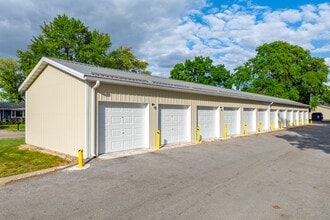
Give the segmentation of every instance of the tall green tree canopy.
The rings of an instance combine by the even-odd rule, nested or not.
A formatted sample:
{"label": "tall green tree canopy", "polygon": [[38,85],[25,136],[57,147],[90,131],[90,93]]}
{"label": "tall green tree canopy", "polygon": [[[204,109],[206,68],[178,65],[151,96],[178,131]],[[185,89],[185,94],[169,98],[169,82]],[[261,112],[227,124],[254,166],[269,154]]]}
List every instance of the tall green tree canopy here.
{"label": "tall green tree canopy", "polygon": [[105,62],[105,66],[108,67],[115,69],[118,69],[131,72],[138,73],[146,74],[150,75],[152,73],[146,70],[148,64],[147,62],[138,60],[131,52],[131,49],[120,46],[118,49],[111,52],[108,55]]}
{"label": "tall green tree canopy", "polygon": [[[79,20],[63,15],[58,15],[53,21],[48,24],[46,22],[41,28],[42,34],[32,39],[32,44],[27,47],[29,48],[25,51],[17,50],[17,56],[22,69],[27,75],[31,71],[40,59],[44,56],[57,58],[84,63],[105,67],[111,67],[123,70],[142,73],[149,73],[146,69],[148,63],[139,60],[131,53],[130,48],[124,48],[122,47],[109,53],[109,48],[111,47],[111,43],[109,35],[104,33],[100,33],[96,30],[91,31]],[[130,62],[122,61],[128,57],[130,57]],[[122,65],[118,65],[118,62],[122,62]],[[119,54],[122,56],[115,56]]]}
{"label": "tall green tree canopy", "polygon": [[234,84],[238,90],[262,94],[289,99],[307,104],[311,104],[313,108],[323,99],[328,91],[324,84],[327,80],[328,68],[324,60],[325,59],[312,57],[309,51],[295,45],[280,41],[275,41],[275,42],[261,45],[256,49],[257,55],[249,60],[243,65],[236,68],[233,77]]}
{"label": "tall green tree canopy", "polygon": [[213,65],[213,60],[208,57],[197,56],[194,60],[187,60],[183,63],[176,64],[170,73],[170,78],[175,79],[191,82],[199,83],[204,84],[211,85],[219,87],[232,88],[231,76],[229,71],[222,65]]}
{"label": "tall green tree canopy", "polygon": [[0,58],[0,89],[1,87],[0,95],[0,99],[4,101],[12,102],[17,103],[24,101],[24,97],[22,93],[18,92],[18,89],[20,85],[24,80],[25,76],[22,71],[19,70],[19,66],[16,61],[10,58],[6,60]]}

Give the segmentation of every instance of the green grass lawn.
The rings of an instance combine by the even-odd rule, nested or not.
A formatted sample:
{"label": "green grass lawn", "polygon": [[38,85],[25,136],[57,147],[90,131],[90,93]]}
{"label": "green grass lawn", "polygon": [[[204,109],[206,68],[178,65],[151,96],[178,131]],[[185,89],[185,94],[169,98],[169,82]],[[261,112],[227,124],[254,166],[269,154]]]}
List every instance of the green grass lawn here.
{"label": "green grass lawn", "polygon": [[[18,131],[17,128],[17,124],[12,124],[8,125],[0,125],[0,129],[3,129],[11,131]],[[25,129],[25,124],[19,124],[19,131],[24,131]]]}
{"label": "green grass lawn", "polygon": [[26,149],[19,149],[20,145],[25,143],[24,138],[9,138],[5,139],[0,139],[0,178],[39,170],[52,167],[69,164],[71,162],[57,156],[42,153],[37,151]]}

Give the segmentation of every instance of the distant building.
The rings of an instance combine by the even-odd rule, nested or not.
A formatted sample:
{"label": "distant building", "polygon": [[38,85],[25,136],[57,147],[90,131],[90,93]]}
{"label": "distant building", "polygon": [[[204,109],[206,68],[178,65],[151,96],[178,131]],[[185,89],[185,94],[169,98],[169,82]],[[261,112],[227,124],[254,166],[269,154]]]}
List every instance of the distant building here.
{"label": "distant building", "polygon": [[310,113],[319,112],[323,114],[323,120],[325,120],[330,121],[330,105],[328,104],[323,104],[325,105],[320,105],[315,108],[315,110],[314,110]]}
{"label": "distant building", "polygon": [[6,120],[19,119],[24,119],[25,117],[25,104],[23,103],[14,103],[4,102],[0,102],[0,121]]}

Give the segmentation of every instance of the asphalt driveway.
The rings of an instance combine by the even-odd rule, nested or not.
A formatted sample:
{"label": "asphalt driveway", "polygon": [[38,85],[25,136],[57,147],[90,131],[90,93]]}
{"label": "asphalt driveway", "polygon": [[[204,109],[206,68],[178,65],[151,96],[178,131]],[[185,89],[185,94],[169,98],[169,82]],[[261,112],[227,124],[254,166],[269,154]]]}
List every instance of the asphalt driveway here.
{"label": "asphalt driveway", "polygon": [[23,137],[25,136],[25,132],[23,131],[9,131],[2,129],[0,129],[0,138],[8,138]]}
{"label": "asphalt driveway", "polygon": [[0,188],[0,219],[227,219],[330,219],[330,124],[317,124],[288,130],[197,145],[182,147],[108,160],[95,159],[90,164],[90,168],[80,171],[65,170],[13,183]]}

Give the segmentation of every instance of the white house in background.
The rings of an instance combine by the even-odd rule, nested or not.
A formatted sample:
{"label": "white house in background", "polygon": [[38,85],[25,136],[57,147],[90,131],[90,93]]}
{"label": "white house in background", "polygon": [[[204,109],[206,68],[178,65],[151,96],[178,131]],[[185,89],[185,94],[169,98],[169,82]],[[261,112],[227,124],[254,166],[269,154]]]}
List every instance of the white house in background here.
{"label": "white house in background", "polygon": [[[156,132],[160,129],[160,140],[162,147],[175,144],[190,143],[196,143],[197,139],[207,140],[242,135],[245,129],[250,133],[262,132],[287,126],[296,126],[308,123],[308,105],[288,100],[227,89],[146,75],[133,73],[50,58],[42,58],[19,88],[26,96],[26,143],[71,155],[76,156],[79,148],[84,148],[84,157],[92,157],[102,154],[141,148],[149,148],[154,149],[156,145]],[[200,128],[200,137],[197,137],[197,128]]]}

